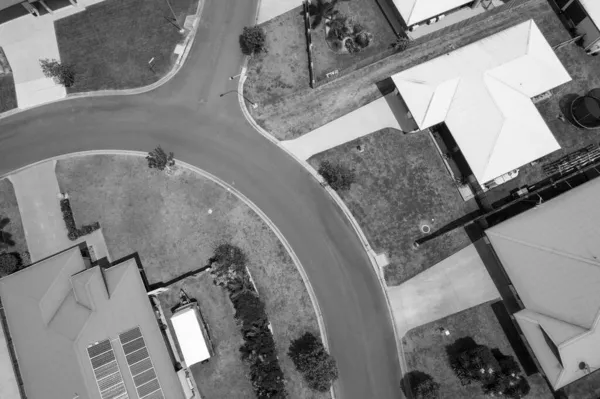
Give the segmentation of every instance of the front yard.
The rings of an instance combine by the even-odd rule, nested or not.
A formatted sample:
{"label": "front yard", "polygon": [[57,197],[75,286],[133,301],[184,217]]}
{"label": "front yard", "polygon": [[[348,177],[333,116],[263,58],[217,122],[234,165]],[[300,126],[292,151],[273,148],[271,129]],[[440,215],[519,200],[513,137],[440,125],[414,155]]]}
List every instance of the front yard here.
{"label": "front yard", "polygon": [[[187,170],[180,169],[172,176],[149,169],[144,157],[106,156],[90,156],[58,161],[56,168],[57,178],[62,192],[68,192],[75,218],[80,225],[99,220],[112,258],[117,259],[133,252],[138,252],[150,283],[165,282],[208,264],[216,245],[227,242],[242,248],[248,256],[248,267],[256,283],[260,297],[264,300],[273,331],[281,366],[287,379],[286,386],[292,398],[327,398],[329,394],[317,394],[309,390],[286,354],[290,341],[306,330],[318,333],[318,325],[311,301],[298,271],[280,242],[267,225],[250,209],[231,193],[212,182]],[[200,389],[209,397],[245,398],[252,394],[244,381],[220,384],[223,378],[244,375],[247,371],[239,360],[239,329],[231,319],[232,310],[223,301],[229,301],[220,287],[211,287],[210,276],[202,275],[191,279],[189,295],[197,298],[215,338],[218,359],[213,359],[198,372]]]}
{"label": "front yard", "polygon": [[[59,20],[55,22],[56,35],[62,62],[74,65],[77,72],[75,85],[67,89],[69,93],[111,89],[124,89],[144,86],[155,82],[167,73],[173,65],[176,57],[174,53],[175,46],[185,38],[172,23],[167,20],[171,15],[167,2],[160,0],[107,0],[89,7],[84,11]],[[185,16],[195,14],[198,0],[169,0],[177,17],[177,24],[183,28]],[[153,71],[147,62],[154,57]]]}
{"label": "front yard", "polygon": [[[457,229],[430,242],[424,243],[417,249],[413,248],[413,242],[424,234],[419,229],[425,222],[434,231],[478,209],[474,201],[464,202],[458,191],[429,135],[425,132],[407,135],[392,129],[386,129],[313,156],[309,161],[316,170],[321,161],[326,160],[350,166],[356,170],[356,181],[348,192],[339,192],[342,198],[358,221],[375,251],[387,253],[391,264],[385,268],[386,282],[390,285],[398,285],[470,244],[470,240],[463,229]],[[358,145],[365,150],[361,153],[355,150]]]}
{"label": "front yard", "polygon": [[[13,186],[9,179],[5,178],[0,180],[0,220],[1,232],[8,233],[0,238],[0,253],[12,252],[17,253],[20,257],[22,262],[22,266],[27,266],[30,262],[27,244],[19,210]],[[0,277],[3,277],[3,272],[0,270]]]}
{"label": "front yard", "polygon": [[[459,380],[450,366],[445,348],[460,338],[471,337],[478,344],[485,345],[492,349],[498,348],[502,354],[516,357],[489,303],[478,306],[411,330],[403,339],[408,371],[420,371],[431,375],[436,382],[440,384],[440,399],[484,399],[489,397],[483,393],[481,387],[477,384],[462,386]],[[527,378],[532,391],[524,398],[533,399],[547,399],[553,396],[546,382],[538,373]],[[446,329],[451,334],[447,336],[439,331]]]}

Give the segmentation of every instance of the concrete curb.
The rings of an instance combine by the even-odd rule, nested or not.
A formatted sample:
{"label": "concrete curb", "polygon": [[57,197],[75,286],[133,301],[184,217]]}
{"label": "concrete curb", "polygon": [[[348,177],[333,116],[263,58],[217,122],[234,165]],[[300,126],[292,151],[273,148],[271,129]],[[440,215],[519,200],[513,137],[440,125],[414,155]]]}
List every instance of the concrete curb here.
{"label": "concrete curb", "polygon": [[297,157],[285,147],[280,144],[282,143],[257,124],[247,109],[243,95],[244,85],[246,78],[246,73],[249,57],[246,57],[242,69],[242,71],[238,85],[238,100],[243,114],[250,125],[259,133],[289,155],[304,167],[320,184],[329,194],[334,201],[341,209],[350,222],[361,242],[371,262],[371,264],[377,276],[386,299],[388,310],[392,324],[397,345],[397,352],[401,368],[402,374],[406,373],[408,368],[406,362],[404,350],[401,339],[398,334],[384,277],[383,272],[375,260],[376,256],[358,222],[335,190],[328,186],[324,180],[312,166],[304,160]]}
{"label": "concrete curb", "polygon": [[95,97],[112,96],[121,96],[142,94],[154,90],[170,81],[179,71],[185,63],[194,41],[205,2],[205,0],[198,0],[198,5],[195,16],[195,21],[192,29],[188,35],[189,38],[184,39],[185,47],[184,51],[179,59],[175,63],[172,69],[164,76],[157,81],[149,85],[137,88],[116,90],[103,90],[88,92],[68,94],[63,98],[39,104],[31,107],[23,108],[16,108],[0,114],[0,119],[6,118],[10,116],[31,110],[43,106],[75,99]]}

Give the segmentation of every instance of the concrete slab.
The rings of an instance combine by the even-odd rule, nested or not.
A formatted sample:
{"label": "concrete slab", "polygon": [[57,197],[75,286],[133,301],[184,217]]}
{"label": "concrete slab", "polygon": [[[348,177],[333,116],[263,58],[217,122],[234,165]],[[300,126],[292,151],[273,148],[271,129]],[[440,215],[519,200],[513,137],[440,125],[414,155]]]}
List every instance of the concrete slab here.
{"label": "concrete slab", "polygon": [[296,139],[281,142],[282,145],[299,158],[305,160],[316,154],[380,130],[384,128],[393,128],[402,130],[395,115],[390,106],[388,97],[392,97],[395,101],[396,95],[393,93],[385,97],[380,98],[321,127]]}
{"label": "concrete slab", "polygon": [[35,262],[76,244],[68,239],[66,227],[62,217],[59,199],[60,189],[55,174],[55,161],[43,163],[9,176],[9,178],[13,185],[18,203],[26,239],[32,262]]}
{"label": "concrete slab", "polygon": [[257,23],[260,24],[264,22],[274,18],[291,10],[297,7],[302,5],[302,0],[261,0],[260,3]]}
{"label": "concrete slab", "polygon": [[391,287],[387,289],[399,337],[403,336],[411,329],[428,323],[492,300],[500,298],[499,292],[496,288],[474,246],[470,245],[399,286]]}

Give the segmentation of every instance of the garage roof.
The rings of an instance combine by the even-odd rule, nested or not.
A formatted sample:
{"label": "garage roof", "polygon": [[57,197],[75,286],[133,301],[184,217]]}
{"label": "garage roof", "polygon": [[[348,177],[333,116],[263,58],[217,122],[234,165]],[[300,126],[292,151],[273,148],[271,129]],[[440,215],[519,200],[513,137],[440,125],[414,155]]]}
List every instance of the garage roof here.
{"label": "garage roof", "polygon": [[488,182],[523,165],[561,148],[532,102],[531,98],[571,80],[569,75],[533,20],[530,20],[392,76],[393,80],[420,129],[424,129],[443,122],[447,125],[480,184]]}
{"label": "garage roof", "polygon": [[[579,368],[581,361],[595,369],[600,365],[600,296],[598,288],[600,284],[600,209],[597,202],[600,197],[600,179],[595,179],[539,206],[487,230],[486,234],[526,309],[514,314],[537,358],[553,386],[557,389],[585,375],[586,371]],[[558,349],[559,360],[543,337],[542,329]]]}
{"label": "garage roof", "polygon": [[474,0],[393,0],[396,7],[408,26],[424,21],[469,3]]}

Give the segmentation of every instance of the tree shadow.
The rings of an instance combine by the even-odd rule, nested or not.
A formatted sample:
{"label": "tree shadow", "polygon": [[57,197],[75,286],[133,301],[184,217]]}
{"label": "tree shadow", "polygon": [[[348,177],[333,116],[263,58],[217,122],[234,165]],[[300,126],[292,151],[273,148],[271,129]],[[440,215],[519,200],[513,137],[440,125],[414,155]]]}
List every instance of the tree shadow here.
{"label": "tree shadow", "polygon": [[10,219],[6,217],[2,217],[4,218],[0,218],[0,249],[15,246],[16,244],[12,238],[12,234],[5,231],[4,230],[5,227],[10,223]]}

